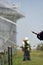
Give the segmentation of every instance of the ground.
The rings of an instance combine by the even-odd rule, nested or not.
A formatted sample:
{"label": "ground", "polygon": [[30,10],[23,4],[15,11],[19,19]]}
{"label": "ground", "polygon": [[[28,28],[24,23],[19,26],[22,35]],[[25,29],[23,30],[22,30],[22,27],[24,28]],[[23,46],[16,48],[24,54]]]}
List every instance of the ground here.
{"label": "ground", "polygon": [[30,56],[31,54],[31,60],[29,61],[25,61],[21,60],[23,59],[23,52],[19,50],[19,52],[18,50],[14,56],[13,54],[13,64],[11,65],[43,65],[43,51],[39,51],[35,50],[31,51]]}

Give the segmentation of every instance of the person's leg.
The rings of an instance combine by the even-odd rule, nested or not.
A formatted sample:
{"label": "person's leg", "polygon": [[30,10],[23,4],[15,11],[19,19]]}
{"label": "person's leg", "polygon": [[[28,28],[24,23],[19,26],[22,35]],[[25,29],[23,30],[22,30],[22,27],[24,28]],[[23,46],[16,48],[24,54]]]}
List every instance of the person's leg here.
{"label": "person's leg", "polygon": [[27,51],[24,52],[23,60],[27,60]]}
{"label": "person's leg", "polygon": [[23,60],[24,62],[26,59],[26,53],[24,51]]}
{"label": "person's leg", "polygon": [[28,60],[30,60],[30,52],[28,52]]}
{"label": "person's leg", "polygon": [[31,52],[27,51],[27,55],[25,56],[27,56],[27,60],[30,60],[30,53]]}

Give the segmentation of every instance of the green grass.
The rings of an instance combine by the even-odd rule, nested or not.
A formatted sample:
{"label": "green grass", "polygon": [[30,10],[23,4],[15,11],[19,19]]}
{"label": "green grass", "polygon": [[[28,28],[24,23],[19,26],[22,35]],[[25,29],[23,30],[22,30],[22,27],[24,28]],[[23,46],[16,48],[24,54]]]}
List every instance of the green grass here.
{"label": "green grass", "polygon": [[23,52],[21,51],[17,51],[15,55],[13,55],[13,65],[43,65],[43,51],[38,51],[34,50],[36,51],[31,51],[30,57],[31,55],[31,60],[29,61],[23,61]]}

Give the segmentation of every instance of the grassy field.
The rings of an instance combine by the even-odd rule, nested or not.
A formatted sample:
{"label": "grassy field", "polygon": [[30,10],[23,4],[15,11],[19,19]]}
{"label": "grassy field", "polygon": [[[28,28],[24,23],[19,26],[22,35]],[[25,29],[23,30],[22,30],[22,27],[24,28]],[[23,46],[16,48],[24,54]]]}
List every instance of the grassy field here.
{"label": "grassy field", "polygon": [[31,60],[29,61],[23,61],[23,52],[21,51],[17,51],[15,55],[13,55],[13,65],[43,65],[43,51],[39,51],[33,50],[35,51],[31,51],[30,56],[31,54]]}

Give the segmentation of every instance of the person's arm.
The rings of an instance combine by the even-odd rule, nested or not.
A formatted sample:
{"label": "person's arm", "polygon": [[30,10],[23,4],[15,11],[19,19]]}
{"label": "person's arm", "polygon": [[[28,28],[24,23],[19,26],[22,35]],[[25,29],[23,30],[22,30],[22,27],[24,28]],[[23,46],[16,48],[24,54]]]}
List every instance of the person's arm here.
{"label": "person's arm", "polygon": [[31,32],[37,35],[41,34],[39,33],[41,32],[37,32],[37,33],[33,31]]}
{"label": "person's arm", "polygon": [[38,34],[37,37],[39,40],[42,40],[40,34]]}
{"label": "person's arm", "polygon": [[20,48],[23,50],[21,51],[25,51],[25,44],[26,43],[22,42],[22,46]]}
{"label": "person's arm", "polygon": [[32,32],[32,33],[37,35],[37,33],[33,31]]}

